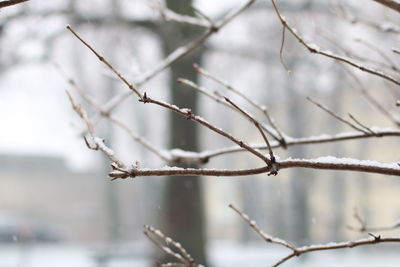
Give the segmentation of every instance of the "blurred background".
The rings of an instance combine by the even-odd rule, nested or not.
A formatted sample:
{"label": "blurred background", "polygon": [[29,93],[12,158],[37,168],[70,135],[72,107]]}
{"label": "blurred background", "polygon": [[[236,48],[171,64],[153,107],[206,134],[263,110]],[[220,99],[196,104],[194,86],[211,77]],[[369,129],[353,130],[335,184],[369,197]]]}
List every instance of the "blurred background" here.
{"label": "blurred background", "polygon": [[[103,118],[67,84],[65,73],[101,106],[127,89],[96,57],[64,28],[68,23],[131,81],[135,82],[173,51],[201,35],[204,29],[162,20],[153,1],[141,0],[32,1],[0,10],[0,266],[154,266],[162,256],[143,234],[143,225],[152,225],[183,244],[199,263],[209,266],[269,266],[288,253],[285,249],[264,242],[228,205],[232,203],[249,215],[266,232],[298,245],[348,240],[368,236],[348,228],[361,226],[354,216],[355,209],[371,226],[393,225],[400,217],[399,180],[394,177],[361,173],[297,170],[283,170],[276,178],[263,175],[225,178],[203,177],[147,177],[109,181],[110,163],[101,153],[87,149],[81,134],[86,128],[72,109],[65,92],[70,90],[96,123],[96,135],[103,138],[122,160],[130,164],[139,161],[144,168],[158,168],[167,164],[114,124]],[[234,112],[176,81],[180,77],[192,80],[212,91],[216,90],[266,122],[262,114],[217,83],[197,74],[191,64],[196,63],[267,108],[279,127],[289,136],[305,137],[354,131],[305,100],[308,95],[341,115],[350,113],[369,126],[399,128],[363,98],[359,85],[343,66],[332,60],[310,53],[287,32],[281,60],[282,27],[269,1],[260,0],[209,39],[205,44],[140,86],[149,95],[192,110],[214,124],[250,143],[263,143],[254,126]],[[390,60],[394,67],[400,58],[390,50],[399,43],[399,15],[371,1],[346,1],[280,0],[279,5],[288,20],[310,41],[341,54],[346,54],[379,69]],[[111,113],[161,150],[176,148],[192,151],[211,150],[233,145],[228,140],[156,106],[141,104],[131,95]],[[399,161],[398,137],[386,137],[274,149],[279,158],[313,158],[327,155],[392,162]],[[370,247],[310,254],[289,261],[285,266],[327,266],[340,260],[343,266],[392,266],[400,260],[399,245],[381,245]],[[166,0],[165,5],[180,14],[195,15],[192,5],[213,19],[218,19],[246,1]],[[394,99],[400,99],[397,87],[376,77],[352,70],[374,99],[396,116]],[[263,163],[248,153],[235,153],[214,158],[204,167],[228,169],[260,167]],[[399,235],[399,229],[393,229],[384,235]],[[386,60],[378,51],[384,51],[390,57]],[[398,70],[392,68],[392,75],[398,78]]]}

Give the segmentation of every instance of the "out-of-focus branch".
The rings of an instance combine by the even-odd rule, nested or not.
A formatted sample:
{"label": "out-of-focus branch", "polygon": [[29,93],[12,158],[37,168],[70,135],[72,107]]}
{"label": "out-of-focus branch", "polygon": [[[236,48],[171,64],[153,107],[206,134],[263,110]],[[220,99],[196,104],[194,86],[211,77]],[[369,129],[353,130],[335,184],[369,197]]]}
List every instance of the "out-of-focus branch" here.
{"label": "out-of-focus branch", "polygon": [[197,64],[194,64],[194,68],[197,72],[210,79],[225,87],[228,90],[234,93],[242,98],[246,101],[251,105],[262,112],[266,117],[269,123],[275,131],[276,135],[264,127],[263,127],[272,137],[281,142],[283,147],[285,147],[285,140],[282,133],[275,123],[274,119],[272,117],[269,113],[268,109],[264,106],[258,104],[253,100],[245,94],[233,87],[232,85],[225,81],[219,78],[202,68]]}
{"label": "out-of-focus branch", "polygon": [[169,263],[161,264],[160,266],[173,266],[196,267],[201,267],[202,265],[197,264],[193,258],[186,250],[182,245],[164,234],[159,230],[145,224],[144,229],[144,233],[147,238],[151,241],[162,251],[166,254],[176,259],[179,263]]}
{"label": "out-of-focus branch", "polygon": [[231,204],[228,206],[233,209],[237,213],[246,221],[255,232],[263,238],[263,240],[269,243],[276,244],[287,248],[291,250],[292,252],[278,261],[272,265],[273,267],[278,266],[284,263],[290,259],[304,254],[316,251],[349,248],[366,245],[371,245],[379,243],[400,243],[400,237],[383,237],[379,235],[368,234],[372,237],[361,239],[342,242],[331,242],[327,244],[319,244],[300,247],[296,247],[288,242],[282,239],[274,237],[264,232],[257,226],[256,222],[247,215]]}
{"label": "out-of-focus branch", "polygon": [[[215,23],[210,27],[207,30],[203,35],[187,44],[183,46],[179,47],[171,53],[162,61],[158,64],[152,69],[144,73],[141,77],[137,79],[136,84],[139,86],[148,81],[157,75],[162,71],[179,59],[186,55],[200,46],[214,34],[218,32],[221,29],[229,22],[253,4],[256,0],[249,0],[243,4],[243,6],[233,10],[225,16],[219,21]],[[113,110],[117,106],[126,98],[131,95],[131,92],[125,92],[117,95],[105,104],[105,109],[109,111]]]}
{"label": "out-of-focus branch", "polygon": [[372,0],[374,1],[385,6],[390,8],[395,11],[400,12],[400,3],[398,1],[394,0]]}
{"label": "out-of-focus branch", "polygon": [[145,103],[152,103],[170,110],[175,112],[185,117],[189,120],[196,122],[206,127],[212,131],[230,140],[254,155],[261,159],[268,164],[270,164],[271,160],[259,151],[253,148],[249,145],[223,130],[211,124],[199,116],[192,113],[191,109],[185,108],[180,108],[174,105],[168,103],[153,99],[149,97],[144,93],[143,97],[138,101]]}
{"label": "out-of-focus branch", "polygon": [[334,54],[334,53],[328,50],[324,50],[319,47],[315,44],[309,43],[298,33],[298,31],[287,22],[285,17],[281,13],[276,4],[276,0],[271,0],[276,13],[281,23],[298,41],[302,45],[309,50],[310,53],[319,54],[324,56],[350,65],[360,70],[380,77],[391,82],[397,84],[395,85],[400,85],[400,81],[390,75],[383,72],[379,70],[376,70],[370,67],[362,65],[356,62],[349,58]]}
{"label": "out-of-focus branch", "polygon": [[358,77],[350,70],[346,68],[345,69],[348,73],[352,77],[359,87],[361,92],[362,96],[364,96],[369,103],[385,116],[394,124],[399,127],[400,125],[400,120],[390,112],[389,111],[386,107],[381,104],[373,97],[370,94],[364,85]]}
{"label": "out-of-focus branch", "polygon": [[[271,164],[272,169],[273,168],[277,168],[276,167],[272,165],[275,163],[275,157],[267,137],[266,136],[263,130],[260,125],[261,125],[254,117],[247,112],[241,108],[231,100],[229,98],[225,97],[225,100],[241,113],[253,123],[260,133],[264,140],[267,146],[269,153],[270,157],[270,161],[266,162],[267,164]],[[274,170],[270,173],[275,175],[277,174],[277,170]]]}
{"label": "out-of-focus branch", "polygon": [[390,225],[386,226],[369,226],[364,218],[361,217],[357,210],[355,210],[353,216],[357,221],[360,225],[358,227],[352,226],[347,226],[347,228],[354,231],[363,232],[375,232],[388,231],[396,229],[400,227],[400,220]]}
{"label": "out-of-focus branch", "polygon": [[89,149],[102,151],[110,160],[114,164],[119,168],[122,169],[126,168],[126,165],[120,160],[116,157],[114,151],[109,148],[109,147],[105,145],[104,140],[100,138],[95,136],[94,131],[93,125],[87,114],[86,110],[80,105],[76,103],[71,94],[67,90],[67,94],[74,110],[85,122],[88,130],[88,136],[84,136],[85,143]]}
{"label": "out-of-focus branch", "polygon": [[[366,138],[379,137],[400,136],[400,130],[385,129],[381,129],[373,127],[374,135],[370,134],[366,134],[358,132],[348,132],[342,133],[335,135],[324,135],[300,138],[286,137],[287,141],[286,146],[292,146],[301,145],[329,143],[334,142],[350,140],[362,139]],[[179,153],[174,150],[168,151],[173,159],[179,159],[179,162],[185,162],[185,157],[191,162],[195,162],[199,164],[203,164],[209,161],[211,158],[227,154],[247,151],[242,148],[237,146],[232,147],[227,147],[214,150],[199,152],[189,152]],[[262,150],[267,149],[266,145],[260,144],[251,145],[253,148]],[[271,148],[281,147],[281,144],[278,142],[271,142]]]}
{"label": "out-of-focus branch", "polygon": [[[180,78],[176,81],[191,88],[199,92],[218,103],[223,105],[237,112],[241,112],[240,111],[236,109],[231,105],[230,105],[224,101],[224,97],[222,97],[222,95],[216,91],[212,93],[205,89],[204,87],[200,86],[192,81],[186,79]],[[283,145],[281,146],[285,148],[285,146],[284,139],[280,138],[280,137],[276,132],[275,130],[268,126],[260,123],[260,127],[268,133],[268,134]],[[282,135],[281,131],[280,134]]]}
{"label": "out-of-focus branch", "polygon": [[332,116],[338,120],[346,124],[352,128],[365,134],[372,133],[369,131],[367,131],[363,129],[364,127],[361,128],[357,126],[345,119],[333,112],[326,107],[319,103],[318,103],[310,98],[311,97],[307,97],[306,99],[318,107],[325,111]]}
{"label": "out-of-focus branch", "polygon": [[18,4],[29,1],[30,0],[7,0],[5,1],[0,1],[0,8],[2,8]]}
{"label": "out-of-focus branch", "polygon": [[142,145],[151,152],[153,153],[161,159],[166,162],[173,162],[171,158],[168,153],[162,150],[155,147],[151,142],[135,133],[130,127],[121,120],[111,114],[107,112],[90,96],[71,78],[56,64],[56,67],[65,79],[70,86],[74,88],[85,101],[89,103],[92,107],[96,109],[100,115],[108,119],[113,123],[122,129],[135,141]]}
{"label": "out-of-focus branch", "polygon": [[200,19],[190,16],[179,14],[173,11],[168,8],[158,0],[153,0],[151,1],[160,14],[162,18],[166,21],[174,21],[179,23],[193,25],[202,27],[207,28],[211,28],[209,27],[213,25],[208,20],[204,20]]}

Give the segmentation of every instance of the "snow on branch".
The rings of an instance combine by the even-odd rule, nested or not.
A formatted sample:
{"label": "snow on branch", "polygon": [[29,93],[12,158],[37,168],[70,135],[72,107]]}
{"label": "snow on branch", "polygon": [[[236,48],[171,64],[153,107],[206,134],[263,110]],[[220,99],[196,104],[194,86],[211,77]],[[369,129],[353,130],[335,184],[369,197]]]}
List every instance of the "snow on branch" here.
{"label": "snow on branch", "polygon": [[327,156],[314,159],[293,159],[289,158],[284,160],[277,160],[273,164],[269,164],[264,167],[249,169],[234,170],[216,169],[203,169],[189,168],[171,167],[167,166],[160,169],[147,169],[133,168],[129,169],[123,168],[114,169],[109,175],[112,179],[119,179],[132,178],[144,176],[227,176],[245,176],[266,173],[275,175],[280,169],[297,168],[302,168],[326,170],[332,170],[353,171],[379,174],[396,176],[400,176],[400,163],[385,163],[369,160],[361,160],[349,158],[338,158],[331,156]]}
{"label": "snow on branch", "polygon": [[296,247],[285,240],[272,236],[266,233],[258,227],[257,223],[253,220],[246,214],[241,211],[230,203],[229,207],[239,214],[260,237],[265,241],[269,243],[276,244],[287,248],[292,251],[286,256],[282,258],[272,265],[274,267],[278,266],[284,263],[293,257],[297,257],[304,254],[316,251],[326,250],[330,250],[346,248],[351,248],[359,246],[370,245],[381,243],[400,243],[400,237],[383,237],[380,235],[375,235],[369,233],[370,237],[361,239],[341,242],[332,242],[325,244],[317,244],[306,246]]}

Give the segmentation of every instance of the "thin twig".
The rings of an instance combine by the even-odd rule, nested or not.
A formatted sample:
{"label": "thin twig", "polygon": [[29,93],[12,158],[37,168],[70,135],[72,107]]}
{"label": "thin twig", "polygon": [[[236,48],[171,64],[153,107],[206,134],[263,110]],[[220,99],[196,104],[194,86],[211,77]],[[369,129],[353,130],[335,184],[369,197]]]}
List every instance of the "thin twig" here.
{"label": "thin twig", "polygon": [[359,38],[357,38],[356,41],[364,45],[370,49],[374,51],[388,63],[390,68],[395,71],[399,71],[399,69],[392,59],[381,49],[375,45],[364,40]]}
{"label": "thin twig", "polygon": [[120,160],[116,157],[114,151],[109,148],[104,142],[104,140],[100,138],[95,136],[94,132],[94,128],[92,123],[87,114],[86,110],[82,106],[77,104],[69,91],[66,91],[69,99],[75,112],[83,119],[86,124],[88,131],[89,139],[86,135],[84,138],[86,144],[89,149],[102,151],[109,159],[112,162],[120,169],[125,169],[126,165]]}
{"label": "thin twig", "polygon": [[370,67],[362,65],[352,60],[352,59],[337,55],[332,52],[327,50],[323,50],[316,45],[306,42],[302,36],[290,25],[288,23],[285,18],[281,13],[276,4],[276,0],[271,0],[275,11],[280,21],[284,27],[289,30],[289,31],[299,42],[301,44],[308,49],[310,53],[319,54],[350,65],[360,70],[380,77],[396,84],[400,86],[400,81],[390,75],[383,72],[379,70],[376,70]]}
{"label": "thin twig", "polygon": [[393,123],[397,126],[400,126],[400,121],[384,106],[379,103],[375,98],[371,96],[366,88],[359,78],[350,70],[346,67],[345,69],[350,75],[358,85],[362,95],[366,98],[366,100],[380,112],[385,116]]}
{"label": "thin twig", "polygon": [[[193,267],[199,266],[195,262],[193,258],[186,250],[182,245],[164,234],[159,230],[145,224],[144,229],[145,235],[158,247],[167,254],[175,258],[184,264],[184,266]],[[151,233],[156,236],[160,239],[163,240],[166,245],[165,246],[151,236],[149,233]],[[163,266],[172,266],[167,264]],[[170,249],[173,248],[174,250]]]}
{"label": "thin twig", "polygon": [[149,97],[144,93],[143,97],[138,101],[145,103],[151,103],[166,108],[179,114],[185,117],[189,120],[196,122],[204,126],[235,143],[241,147],[247,150],[265,162],[269,163],[272,161],[268,157],[264,156],[261,152],[254,149],[250,146],[232,135],[221,129],[216,127],[208,122],[202,118],[193,114],[191,110],[186,108],[183,109],[171,104],[153,99]]}
{"label": "thin twig", "polygon": [[260,133],[266,144],[267,145],[270,157],[270,162],[266,162],[269,163],[274,163],[275,159],[273,152],[267,137],[266,136],[258,121],[252,116],[247,112],[241,108],[231,100],[229,98],[225,97],[225,100],[241,113],[253,123],[255,123],[254,124]]}
{"label": "thin twig", "polygon": [[98,52],[89,44],[84,40],[74,31],[70,25],[67,25],[66,28],[81,42],[94,54],[95,54],[98,59],[103,63],[113,72],[117,75],[120,80],[124,82],[131,91],[135,93],[138,97],[142,97],[141,93],[136,88],[133,84],[128,81],[120,72],[113,67],[113,65]]}
{"label": "thin twig", "polygon": [[[348,132],[342,133],[335,135],[326,135],[298,138],[287,137],[287,141],[286,145],[291,146],[329,143],[350,140],[354,140],[367,138],[378,137],[400,136],[400,130],[381,130],[377,128],[372,129],[375,133],[374,135],[370,134],[367,135],[363,133],[357,132]],[[199,164],[203,164],[209,161],[211,158],[232,153],[243,152],[247,150],[237,146],[232,147],[227,147],[208,151],[198,152],[190,152],[190,162],[195,162]],[[261,150],[268,149],[266,145],[260,144],[253,144],[252,147]],[[279,142],[271,142],[271,148],[277,148],[282,146]],[[179,157],[180,162],[184,161],[183,157]]]}
{"label": "thin twig", "polygon": [[[233,19],[253,4],[256,0],[249,0],[243,4],[243,6],[233,10],[226,15],[219,21],[217,22],[211,27],[202,35],[198,38],[183,46],[177,48],[171,53],[162,61],[149,71],[144,73],[141,77],[137,79],[136,84],[140,86],[151,79],[164,70],[169,66],[179,59],[183,57],[203,44],[214,34],[220,30]],[[107,111],[111,111],[129,96],[131,95],[131,92],[124,92],[112,98],[109,102],[105,104],[105,108]]]}
{"label": "thin twig", "polygon": [[290,249],[294,252],[296,252],[296,248],[295,247],[284,240],[272,236],[266,233],[261,229],[259,227],[255,221],[253,220],[246,214],[241,211],[236,207],[232,204],[228,204],[230,205],[228,207],[232,209],[242,217],[257,234],[263,238],[266,242],[280,245],[286,247]]}
{"label": "thin twig", "polygon": [[161,159],[166,162],[170,162],[172,161],[171,157],[166,155],[166,153],[162,153],[162,150],[155,147],[151,142],[135,133],[130,127],[119,119],[103,109],[100,104],[99,104],[80,87],[75,81],[75,80],[68,76],[62,68],[56,64],[56,68],[65,79],[68,83],[71,86],[77,91],[82,98],[98,111],[101,116],[109,119],[113,123],[122,129],[135,141],[142,145],[151,152],[153,153]]}
{"label": "thin twig", "polygon": [[357,227],[351,226],[347,226],[347,228],[354,231],[363,232],[375,232],[388,231],[396,229],[400,227],[400,220],[390,225],[386,226],[368,226],[367,222],[361,216],[358,212],[359,211],[355,210],[353,216],[358,222],[361,225]]}
{"label": "thin twig", "polygon": [[238,213],[266,242],[273,243],[287,248],[291,250],[292,252],[279,260],[271,266],[275,267],[280,265],[292,258],[304,254],[316,251],[326,250],[330,250],[346,248],[351,248],[359,246],[376,244],[379,243],[400,243],[400,237],[383,237],[379,235],[368,234],[371,236],[369,238],[340,242],[324,244],[318,244],[307,246],[299,247],[295,247],[286,241],[272,236],[264,233],[249,216],[245,214],[238,209],[232,205],[228,207],[230,207]]}
{"label": "thin twig", "polygon": [[367,126],[362,123],[352,115],[353,114],[348,113],[349,117],[358,125],[362,128],[369,132],[370,133],[374,135],[376,134],[371,128]]}
{"label": "thin twig", "polygon": [[285,141],[283,135],[281,131],[277,126],[274,120],[266,107],[261,105],[257,103],[245,94],[233,87],[232,85],[207,71],[199,66],[198,64],[194,64],[193,66],[196,71],[206,77],[212,80],[226,88],[228,90],[234,93],[242,98],[251,105],[263,113],[266,117],[269,123],[272,127],[275,130],[276,134],[270,131],[268,128],[264,127],[263,128],[266,132],[276,140],[282,142],[283,148]]}
{"label": "thin twig", "polygon": [[[214,91],[214,94],[210,93],[207,89],[198,85],[192,81],[186,79],[180,78],[176,81],[192,88],[213,100],[219,104],[221,104],[235,111],[240,113],[240,111],[236,109],[231,105],[230,105],[224,101],[224,97],[216,91]],[[275,128],[273,129],[267,125],[261,124],[260,123],[260,127],[264,130],[272,137],[276,140],[283,144],[281,146],[285,148],[284,143],[285,145],[283,137],[279,137],[282,135],[279,131],[279,136],[277,136]],[[258,106],[260,107],[258,108],[263,108],[264,112],[263,113],[272,120],[269,116],[267,111],[265,107]]]}
{"label": "thin twig", "polygon": [[326,107],[319,103],[313,100],[309,97],[306,97],[307,100],[315,105],[325,111],[332,116],[338,120],[346,124],[352,128],[356,130],[365,133],[363,134],[368,134],[369,132],[355,125],[349,121],[341,117],[335,113],[330,110]]}
{"label": "thin twig", "polygon": [[168,8],[158,0],[152,0],[153,4],[157,9],[162,17],[165,21],[174,21],[183,24],[193,25],[202,27],[206,28],[210,28],[212,24],[207,20],[203,20],[190,16],[179,14],[175,12]]}

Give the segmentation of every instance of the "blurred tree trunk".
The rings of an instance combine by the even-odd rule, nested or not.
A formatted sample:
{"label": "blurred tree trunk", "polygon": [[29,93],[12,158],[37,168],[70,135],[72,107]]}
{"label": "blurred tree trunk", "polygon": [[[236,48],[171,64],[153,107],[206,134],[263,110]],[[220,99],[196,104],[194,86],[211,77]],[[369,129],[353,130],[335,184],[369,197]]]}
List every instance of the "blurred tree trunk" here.
{"label": "blurred tree trunk", "polygon": [[[162,228],[164,232],[183,245],[193,257],[197,263],[206,264],[205,245],[204,212],[200,177],[170,177],[165,184],[163,217]],[[180,107],[190,107],[196,114],[197,106],[197,100],[196,91],[184,88],[175,81],[179,77],[184,77],[194,81],[198,79],[197,75],[192,68],[192,64],[201,60],[202,52],[198,49],[172,65],[170,69],[171,73],[170,85],[171,91],[171,102]],[[187,120],[181,116],[171,113],[170,122],[170,146],[173,148],[179,148],[193,151],[198,149],[198,137],[197,124]],[[162,31],[164,35],[162,40],[165,53],[168,54],[178,47],[194,39],[200,33],[198,29],[192,26],[177,24],[179,23],[167,23]],[[193,15],[192,1],[185,1],[167,0],[167,7],[181,14]],[[197,167],[195,166],[182,166],[185,167]]]}

